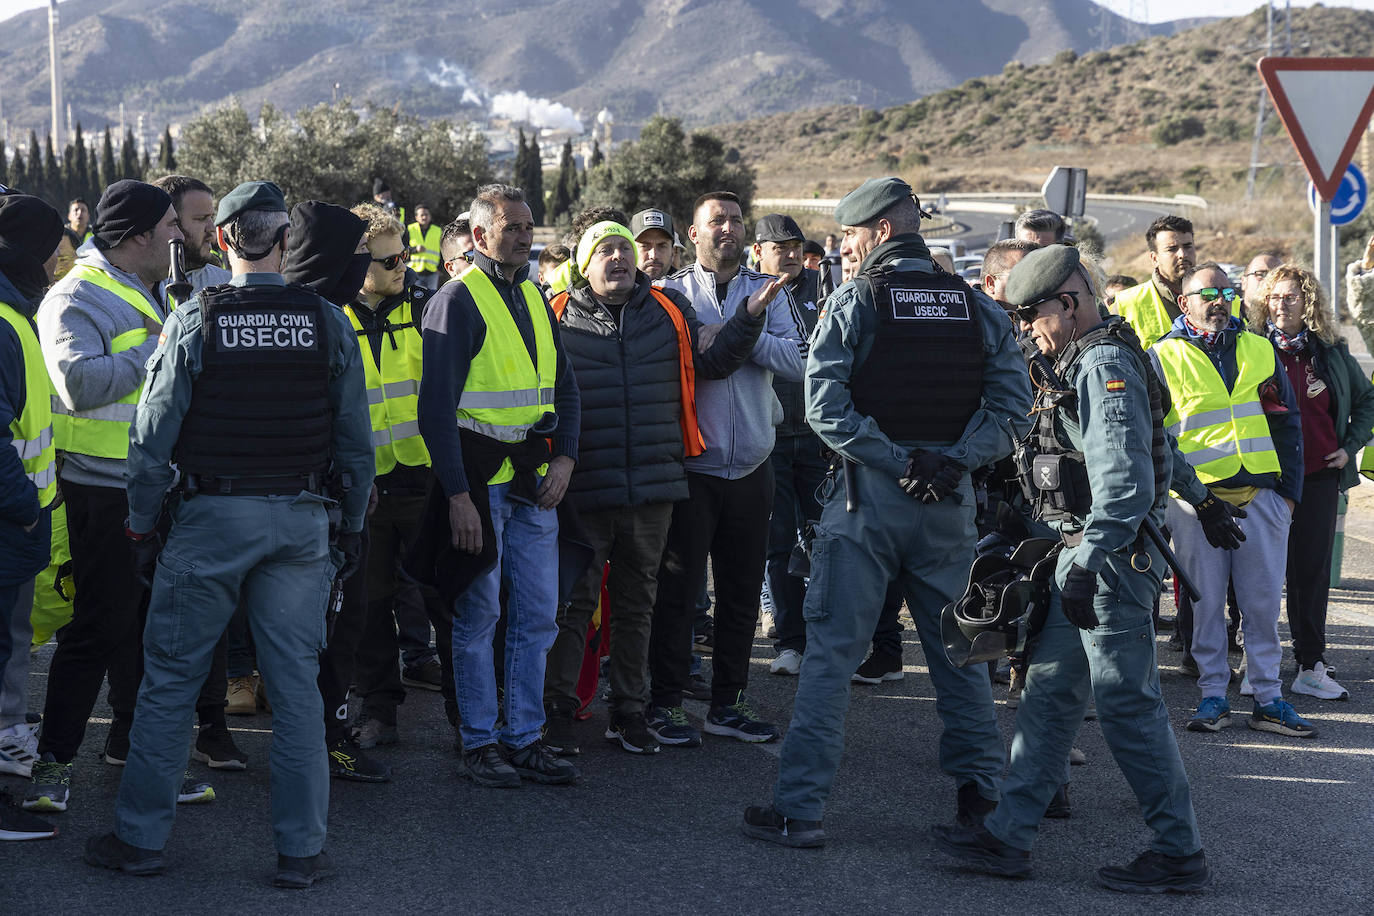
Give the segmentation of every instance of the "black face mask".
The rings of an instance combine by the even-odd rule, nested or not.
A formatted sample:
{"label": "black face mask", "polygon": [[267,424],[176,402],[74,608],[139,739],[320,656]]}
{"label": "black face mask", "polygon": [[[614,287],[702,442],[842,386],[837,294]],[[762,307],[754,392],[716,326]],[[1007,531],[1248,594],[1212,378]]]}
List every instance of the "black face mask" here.
{"label": "black face mask", "polygon": [[361,289],[372,260],[369,250],[353,255],[343,274],[331,290],[326,291],[322,294],[330,302],[341,307],[351,303],[356,297]]}

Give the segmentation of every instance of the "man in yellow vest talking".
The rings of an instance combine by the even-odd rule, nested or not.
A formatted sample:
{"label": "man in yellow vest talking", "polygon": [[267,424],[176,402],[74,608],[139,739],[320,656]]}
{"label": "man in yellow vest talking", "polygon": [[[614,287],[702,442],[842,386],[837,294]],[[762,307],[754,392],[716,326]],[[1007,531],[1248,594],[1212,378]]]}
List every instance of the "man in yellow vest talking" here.
{"label": "man in yellow vest talking", "polygon": [[43,727],[25,808],[46,811],[66,811],[74,760],[103,680],[108,674],[113,718],[104,754],[105,761],[123,766],[142,668],[142,634],[148,591],[136,577],[133,553],[124,529],[128,513],[125,476],[130,427],[145,378],[145,364],[156,348],[166,310],[154,291],[169,269],[169,241],[183,239],[171,197],[161,189],[139,181],[121,180],[107,187],[97,205],[92,244],[83,247],[73,269],[47,293],[37,315],[40,340],[55,394],[52,401],[55,445],[64,456],[61,473],[76,591],[72,621],[66,628],[50,666],[45,706]]}
{"label": "man in yellow vest talking", "polygon": [[431,291],[436,291],[439,285],[442,229],[433,222],[431,211],[427,205],[421,204],[415,207],[415,221],[406,228],[406,246],[410,253],[409,268],[415,275],[420,285]]}
{"label": "man in yellow vest talking", "polygon": [[[486,565],[455,602],[452,644],[464,775],[483,786],[514,788],[523,780],[565,785],[579,778],[577,767],[550,752],[542,740],[546,656],[557,634],[558,520],[555,509],[563,498],[577,454],[580,423],[580,398],[574,375],[560,342],[558,325],[539,288],[529,278],[533,220],[522,190],[504,184],[481,187],[470,209],[474,242],[473,267],[443,286],[423,317],[423,373],[417,417],[438,480],[448,501],[452,547]],[[503,716],[498,717],[498,693],[493,670],[493,639],[500,614],[503,578],[508,587]]]}
{"label": "man in yellow vest talking", "polygon": [[1149,351],[1172,402],[1163,422],[1177,440],[1179,451],[1214,496],[1243,509],[1242,542],[1232,551],[1210,545],[1192,505],[1174,498],[1166,515],[1180,562],[1201,593],[1194,605],[1193,654],[1199,669],[1200,704],[1187,726],[1190,731],[1216,732],[1229,724],[1226,606],[1228,580],[1234,583],[1242,620],[1249,685],[1255,699],[1250,728],[1295,737],[1311,737],[1316,730],[1282,698],[1279,671],[1281,655],[1278,621],[1292,511],[1302,497],[1303,473],[1301,417],[1293,389],[1270,341],[1244,330],[1231,310],[1240,297],[1219,265],[1207,262],[1184,274],[1179,301],[1183,309],[1170,331]]}
{"label": "man in yellow vest talking", "polygon": [[[29,775],[37,742],[26,719],[30,624],[36,576],[48,563],[53,502],[57,497],[55,452],[52,435],[48,380],[32,317],[53,276],[63,227],[57,211],[39,199],[0,188],[0,556],[5,559],[0,565],[0,774]],[[30,840],[55,836],[57,830],[49,823],[23,811],[5,795],[0,795],[0,840]]]}

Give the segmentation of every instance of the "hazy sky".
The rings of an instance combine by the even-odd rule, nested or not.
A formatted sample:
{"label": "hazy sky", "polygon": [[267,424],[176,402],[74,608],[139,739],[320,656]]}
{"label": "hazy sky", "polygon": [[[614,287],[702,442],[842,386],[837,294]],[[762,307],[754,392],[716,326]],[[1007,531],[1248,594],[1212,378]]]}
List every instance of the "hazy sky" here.
{"label": "hazy sky", "polygon": [[[1147,7],[1150,20],[1157,22],[1192,16],[1222,16],[1242,14],[1264,4],[1256,0],[1147,0],[1096,0],[1102,4],[1121,14],[1128,14],[1135,8]],[[46,0],[0,0],[0,21],[22,11],[47,5]],[[1365,9],[1374,9],[1374,0],[1325,0],[1326,6],[1355,7]],[[1310,0],[1297,0],[1294,5],[1310,5]]]}

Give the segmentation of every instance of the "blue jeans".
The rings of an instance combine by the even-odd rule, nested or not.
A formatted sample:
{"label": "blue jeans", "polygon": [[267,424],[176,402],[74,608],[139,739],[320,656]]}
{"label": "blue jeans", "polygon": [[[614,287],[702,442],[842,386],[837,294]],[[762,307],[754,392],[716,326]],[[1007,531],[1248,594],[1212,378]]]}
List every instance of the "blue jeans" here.
{"label": "blue jeans", "polygon": [[941,609],[964,591],[975,548],[974,497],[967,475],[950,498],[926,506],[902,492],[895,479],[861,466],[856,468],[859,510],[847,513],[842,476],[825,500],[812,551],[812,576],[805,600],[806,642],[792,719],[781,752],[773,806],[786,817],[820,820],[844,750],[844,727],[852,676],[869,648],[891,581],[899,584],[915,621],[937,696],[936,709],[943,723],[938,750],[941,769],[960,784],[975,783],[982,797],[996,801],[1005,756],[986,667],[956,668],[945,657],[939,623]]}
{"label": "blue jeans", "polygon": [[[499,559],[456,600],[453,630],[453,665],[463,747],[470,751],[499,741],[511,748],[522,748],[539,738],[545,719],[543,699],[546,657],[557,635],[558,539],[557,512],[509,500],[510,483],[489,486],[491,514]],[[508,587],[507,622],[504,657],[505,725],[497,732],[497,695],[493,661],[493,638],[500,613],[500,592],[503,568]]]}
{"label": "blue jeans", "polygon": [[1153,849],[1166,855],[1189,856],[1202,847],[1191,802],[1190,789],[1160,690],[1152,615],[1164,561],[1151,546],[1152,569],[1144,573],[1133,571],[1126,556],[1110,556],[1101,573],[1094,607],[1100,626],[1082,632],[1063,616],[1056,590],[1043,631],[1032,651],[1000,804],[986,820],[986,827],[1004,843],[1029,851],[1046,807],[1063,778],[1065,757],[1081,724],[1091,690],[1096,702],[1101,730],[1117,764],[1135,794],[1146,823],[1154,831]]}
{"label": "blue jeans", "polygon": [[325,642],[325,606],[336,568],[328,550],[325,500],[306,492],[294,497],[219,496],[202,493],[173,507],[173,527],[157,564],[143,640],[145,664],[131,735],[131,745],[116,804],[116,834],[125,842],[144,849],[162,849],[173,824],[178,790],[187,764],[195,704],[217,643],[242,597],[273,712],[271,749],[271,809],[277,853],[297,857],[317,855],[325,841],[329,785],[322,702],[317,685],[318,656]]}

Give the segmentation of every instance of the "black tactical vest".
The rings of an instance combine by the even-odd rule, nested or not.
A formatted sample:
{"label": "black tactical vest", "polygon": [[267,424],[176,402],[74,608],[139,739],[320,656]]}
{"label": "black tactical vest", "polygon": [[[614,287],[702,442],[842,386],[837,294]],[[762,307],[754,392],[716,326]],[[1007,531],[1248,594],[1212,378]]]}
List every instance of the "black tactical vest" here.
{"label": "black tactical vest", "polygon": [[984,352],[982,330],[974,291],[959,277],[943,273],[897,272],[887,265],[860,274],[860,288],[868,284],[879,325],[868,359],[852,375],[850,384],[853,403],[858,411],[875,419],[884,434],[897,441],[956,442],[981,403]]}
{"label": "black tactical vest", "polygon": [[[1045,378],[1033,368],[1032,375],[1041,391],[1037,399],[1038,419],[1032,433],[1034,454],[1024,467],[1037,516],[1047,523],[1085,518],[1091,509],[1091,492],[1083,453],[1063,446],[1055,428],[1055,414],[1061,409],[1076,423],[1078,418],[1076,393],[1053,378]],[[1109,339],[1121,345],[1132,353],[1146,382],[1152,422],[1151,455],[1154,468],[1154,492],[1156,500],[1167,488],[1172,468],[1172,458],[1167,441],[1163,421],[1170,409],[1167,391],[1160,383],[1134,332],[1123,319],[1115,316],[1072,343],[1060,357],[1057,365],[1068,369],[1092,347]]]}
{"label": "black tactical vest", "polygon": [[328,398],[330,373],[326,303],[304,287],[236,286],[223,285],[205,290],[199,295],[203,319],[202,371],[195,383],[191,402],[173,456],[183,473],[209,477],[283,477],[324,473],[331,455],[332,419]]}

